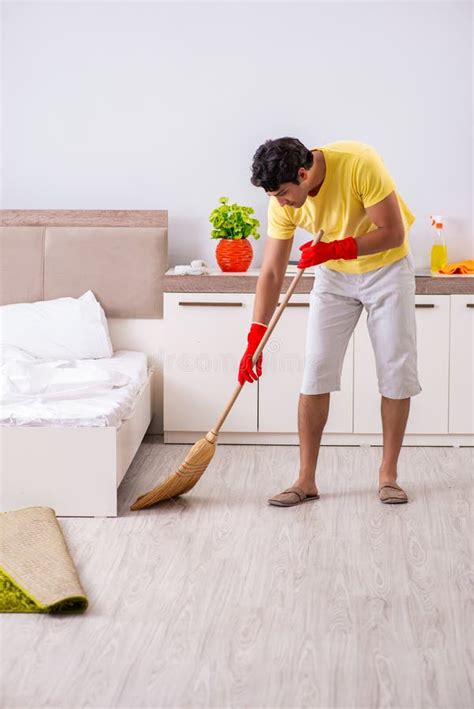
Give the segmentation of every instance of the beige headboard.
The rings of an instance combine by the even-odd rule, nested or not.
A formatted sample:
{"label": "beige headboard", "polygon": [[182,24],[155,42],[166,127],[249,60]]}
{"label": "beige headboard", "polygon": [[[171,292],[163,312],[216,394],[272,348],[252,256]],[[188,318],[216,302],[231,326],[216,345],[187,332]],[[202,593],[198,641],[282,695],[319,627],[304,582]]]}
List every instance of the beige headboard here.
{"label": "beige headboard", "polygon": [[46,300],[67,296],[78,297],[90,288],[101,303],[108,318],[161,318],[163,313],[162,279],[168,267],[168,214],[166,210],[82,210],[78,211],[60,210],[0,210],[0,304],[5,304]]}

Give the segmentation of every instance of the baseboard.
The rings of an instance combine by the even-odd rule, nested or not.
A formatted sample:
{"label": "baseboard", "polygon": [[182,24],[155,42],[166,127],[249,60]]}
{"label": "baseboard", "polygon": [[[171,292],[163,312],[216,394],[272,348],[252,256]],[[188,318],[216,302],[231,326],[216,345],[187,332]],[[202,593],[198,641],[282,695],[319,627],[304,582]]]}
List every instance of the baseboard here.
{"label": "baseboard", "polygon": [[[299,437],[297,433],[255,433],[219,432],[218,442],[226,444],[275,445],[299,445]],[[437,446],[474,447],[474,435],[464,434],[405,434],[403,446]],[[383,446],[382,434],[349,434],[327,433],[322,436],[321,446]],[[182,432],[178,431],[167,431],[163,433],[164,443],[187,443],[192,444],[206,435],[207,431]]]}

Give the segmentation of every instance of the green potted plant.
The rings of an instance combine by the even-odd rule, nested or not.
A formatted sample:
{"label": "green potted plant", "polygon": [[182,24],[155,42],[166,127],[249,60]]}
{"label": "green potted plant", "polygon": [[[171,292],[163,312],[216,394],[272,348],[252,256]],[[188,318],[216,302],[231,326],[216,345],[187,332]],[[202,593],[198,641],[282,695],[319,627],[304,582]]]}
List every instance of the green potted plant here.
{"label": "green potted plant", "polygon": [[253,249],[247,237],[252,236],[256,239],[261,238],[256,228],[260,226],[259,221],[251,216],[254,212],[253,208],[236,204],[229,204],[228,197],[219,197],[220,206],[213,210],[210,215],[209,220],[214,227],[211,232],[211,239],[219,239],[216,249],[216,260],[222,271],[242,272],[248,270],[253,258]]}

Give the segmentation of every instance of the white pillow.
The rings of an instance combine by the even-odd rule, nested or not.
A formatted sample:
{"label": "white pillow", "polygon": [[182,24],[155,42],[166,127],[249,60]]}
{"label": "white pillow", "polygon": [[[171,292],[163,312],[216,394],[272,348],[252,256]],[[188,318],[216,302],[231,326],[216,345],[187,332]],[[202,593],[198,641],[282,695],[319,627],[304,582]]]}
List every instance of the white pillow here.
{"label": "white pillow", "polygon": [[46,359],[66,359],[107,358],[113,356],[113,350],[108,331],[107,321],[103,309],[90,289],[79,298],[65,297],[52,300],[5,305],[0,307],[0,345],[20,348],[34,356]]}

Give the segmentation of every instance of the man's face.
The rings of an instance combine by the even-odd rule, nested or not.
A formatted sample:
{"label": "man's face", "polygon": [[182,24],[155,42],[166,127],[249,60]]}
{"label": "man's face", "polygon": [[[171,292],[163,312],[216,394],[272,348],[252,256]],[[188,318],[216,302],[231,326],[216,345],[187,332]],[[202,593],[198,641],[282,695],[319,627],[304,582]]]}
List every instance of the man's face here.
{"label": "man's face", "polygon": [[299,184],[295,184],[291,182],[283,183],[280,186],[278,190],[266,192],[268,196],[275,196],[281,206],[289,206],[295,208],[299,208],[303,205],[307,198],[309,190],[308,171],[301,167],[298,173]]}

